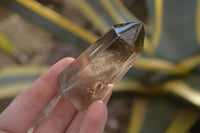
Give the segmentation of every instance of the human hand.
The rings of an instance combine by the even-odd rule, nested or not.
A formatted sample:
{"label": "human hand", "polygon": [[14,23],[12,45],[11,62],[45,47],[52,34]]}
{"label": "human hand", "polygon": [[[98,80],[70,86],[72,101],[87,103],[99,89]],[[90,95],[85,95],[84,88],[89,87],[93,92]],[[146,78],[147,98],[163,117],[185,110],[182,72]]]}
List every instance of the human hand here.
{"label": "human hand", "polygon": [[[52,99],[57,95],[57,75],[69,65],[74,59],[70,58],[65,58],[60,61],[54,65],[45,73],[34,83],[27,89],[19,95],[16,98],[0,115],[0,133],[23,133],[27,132],[30,127],[35,120]],[[42,121],[38,124],[34,130],[34,133],[94,133],[101,133],[103,132],[107,117],[107,109],[104,103],[99,101],[95,102],[91,105],[87,111],[82,112],[78,112],[69,102],[65,100],[60,96],[57,100],[47,112]],[[106,101],[109,99],[107,97]]]}

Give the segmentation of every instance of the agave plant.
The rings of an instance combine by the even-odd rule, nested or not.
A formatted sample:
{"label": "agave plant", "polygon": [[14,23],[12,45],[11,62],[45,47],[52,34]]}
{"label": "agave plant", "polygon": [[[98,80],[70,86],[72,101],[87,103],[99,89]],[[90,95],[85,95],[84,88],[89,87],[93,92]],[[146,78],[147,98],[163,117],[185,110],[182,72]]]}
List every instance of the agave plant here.
{"label": "agave plant", "polygon": [[[114,89],[114,94],[122,95],[122,92],[130,92],[133,100],[131,111],[131,116],[127,132],[130,133],[160,133],[164,132],[171,133],[180,133],[200,131],[195,124],[197,125],[199,119],[200,95],[199,91],[200,87],[199,79],[200,81],[200,53],[200,0],[189,1],[187,0],[178,1],[156,0],[146,0],[145,3],[148,21],[145,24],[146,33],[144,53],[140,59],[135,63],[134,68],[129,71],[127,75]],[[47,30],[51,33],[67,41],[74,43],[74,38],[84,47],[93,42],[99,37],[84,28],[72,23],[69,19],[65,18],[35,1],[29,0],[1,0],[0,3],[7,8],[19,14],[25,18]],[[120,0],[100,0],[96,1],[92,0],[75,0],[74,3],[81,12],[96,29],[99,33],[103,33],[109,29],[112,25],[119,23],[138,21],[143,22],[131,12],[128,9]],[[15,95],[18,90],[10,85],[0,85],[1,89],[0,98],[8,97],[12,95]],[[30,72],[24,76],[33,77],[25,83],[29,83],[28,84],[24,84],[23,80],[18,80],[19,88],[24,88],[33,81],[42,72],[40,68],[31,70],[38,72],[34,77]],[[4,83],[5,79],[12,76],[12,74],[8,76],[6,71],[6,69],[0,78],[0,82]],[[19,77],[22,75],[19,69],[19,73],[14,75]],[[7,91],[9,89],[13,91]]]}

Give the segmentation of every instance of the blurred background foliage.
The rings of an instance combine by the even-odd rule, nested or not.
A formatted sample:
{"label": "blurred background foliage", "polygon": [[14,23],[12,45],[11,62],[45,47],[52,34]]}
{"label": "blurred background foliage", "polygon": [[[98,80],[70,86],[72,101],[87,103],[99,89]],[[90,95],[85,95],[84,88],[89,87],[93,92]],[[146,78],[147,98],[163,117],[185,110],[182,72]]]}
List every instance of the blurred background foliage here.
{"label": "blurred background foliage", "polygon": [[77,57],[80,53],[111,27],[115,24],[135,21],[144,23],[146,32],[144,48],[144,52],[142,56],[134,65],[134,66],[116,86],[114,89],[113,94],[108,104],[109,116],[104,133],[187,133],[193,133],[200,132],[200,109],[200,47],[200,0],[195,0],[191,1],[187,0],[98,0],[36,0],[0,0],[0,111],[2,111],[12,100],[16,95],[25,89],[32,83],[51,65],[60,59],[67,56]]}

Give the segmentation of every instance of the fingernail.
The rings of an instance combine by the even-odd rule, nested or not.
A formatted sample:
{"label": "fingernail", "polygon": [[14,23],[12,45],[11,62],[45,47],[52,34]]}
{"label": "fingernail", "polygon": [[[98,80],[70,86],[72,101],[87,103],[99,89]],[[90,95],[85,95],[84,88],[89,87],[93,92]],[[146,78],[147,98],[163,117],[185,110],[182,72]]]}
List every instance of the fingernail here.
{"label": "fingernail", "polygon": [[94,102],[95,104],[95,102],[99,103],[103,103],[104,102],[99,100]]}
{"label": "fingernail", "polygon": [[98,101],[93,102],[90,106],[89,108],[91,109],[92,108],[98,108],[102,106],[103,105],[104,105],[103,101],[98,100]]}

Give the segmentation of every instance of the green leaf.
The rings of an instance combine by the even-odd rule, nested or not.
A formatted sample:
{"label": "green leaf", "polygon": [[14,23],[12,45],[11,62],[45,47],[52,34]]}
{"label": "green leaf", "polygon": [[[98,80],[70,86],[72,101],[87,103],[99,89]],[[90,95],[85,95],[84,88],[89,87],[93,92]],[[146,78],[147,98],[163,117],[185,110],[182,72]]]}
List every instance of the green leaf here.
{"label": "green leaf", "polygon": [[184,133],[188,132],[199,118],[200,115],[198,110],[177,102],[174,102],[174,100],[167,96],[158,96],[160,97],[155,97],[137,98],[133,100],[133,105],[132,110],[131,119],[129,124],[128,133],[165,133],[163,132],[172,133]]}

